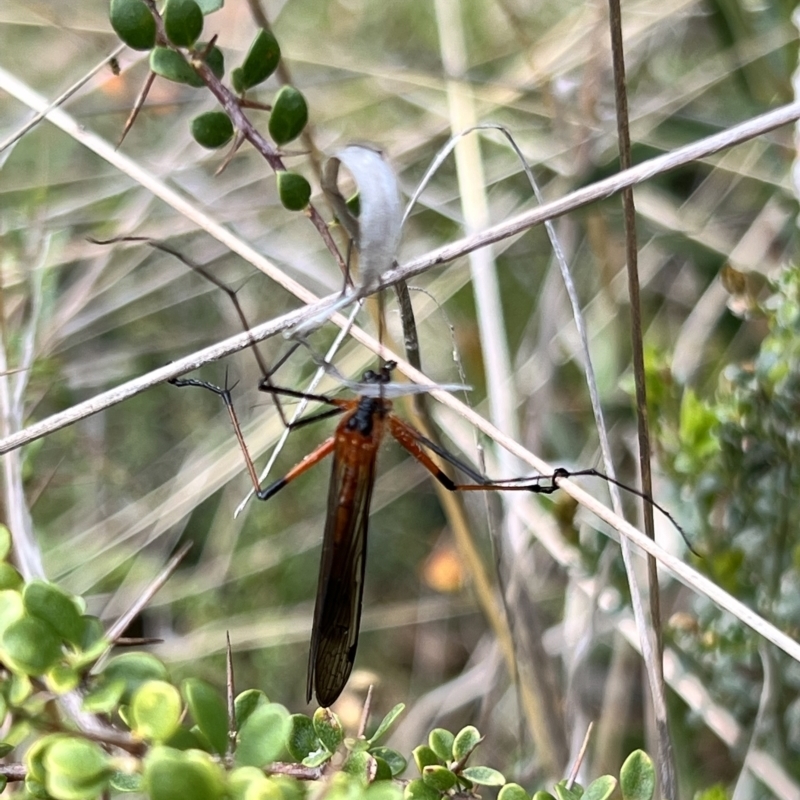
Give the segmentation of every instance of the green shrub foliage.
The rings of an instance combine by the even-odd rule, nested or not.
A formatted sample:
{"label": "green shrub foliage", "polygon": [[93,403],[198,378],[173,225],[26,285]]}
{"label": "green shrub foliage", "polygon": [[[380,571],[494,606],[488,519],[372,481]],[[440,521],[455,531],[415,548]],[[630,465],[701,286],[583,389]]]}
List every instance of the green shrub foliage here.
{"label": "green shrub foliage", "polygon": [[[402,703],[391,710],[368,736],[351,737],[333,711],[319,707],[312,716],[293,714],[255,689],[245,689],[234,698],[231,720],[222,691],[193,676],[175,685],[166,667],[150,653],[130,652],[114,655],[98,670],[97,665],[112,646],[98,630],[95,618],[85,615],[83,601],[44,581],[21,583],[0,593],[3,634],[0,652],[4,669],[0,678],[0,721],[7,732],[0,751],[7,764],[0,766],[0,783],[24,780],[27,795],[45,800],[86,800],[135,792],[155,800],[252,800],[305,800],[311,781],[326,781],[326,796],[348,800],[448,799],[463,796],[481,797],[484,787],[500,790],[500,800],[532,800],[529,791],[474,758],[483,737],[470,725],[455,733],[438,727],[412,754],[413,763],[382,741],[404,709]],[[631,754],[618,780],[625,800],[651,800],[654,784],[653,764],[643,752]],[[617,786],[617,779],[605,775],[586,788],[555,786],[556,796],[606,799]],[[91,738],[82,734],[67,705],[58,699],[75,690],[82,699],[84,713],[95,715]],[[9,555],[9,533],[0,525],[0,554]],[[68,686],[52,677],[58,669],[75,676]]]}

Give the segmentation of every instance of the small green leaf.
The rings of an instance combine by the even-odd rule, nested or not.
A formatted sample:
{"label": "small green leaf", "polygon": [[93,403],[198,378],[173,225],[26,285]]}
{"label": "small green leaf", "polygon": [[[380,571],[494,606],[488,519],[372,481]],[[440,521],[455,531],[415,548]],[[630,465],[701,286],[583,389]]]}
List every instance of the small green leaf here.
{"label": "small green leaf", "polygon": [[556,800],[553,795],[543,790],[540,790],[533,794],[532,800]]}
{"label": "small green leaf", "polygon": [[375,758],[365,751],[361,750],[350,754],[348,758],[342,766],[342,772],[356,778],[365,786],[372,782],[375,778],[377,774],[377,763]]}
{"label": "small green leaf", "polygon": [[275,99],[268,126],[270,135],[277,145],[283,145],[291,141],[300,135],[308,120],[308,110],[306,102],[300,91],[291,86],[283,86]]}
{"label": "small green leaf", "polygon": [[505,778],[502,773],[489,767],[483,766],[475,766],[464,769],[460,775],[466,778],[473,783],[486,786],[503,786],[505,783]]}
{"label": "small green leaf", "polygon": [[291,211],[299,211],[303,209],[308,205],[311,194],[311,187],[307,180],[302,176],[296,173],[288,171],[280,171],[276,173],[277,186],[279,197],[283,206]]}
{"label": "small green leaf", "polygon": [[59,800],[90,800],[98,796],[103,789],[110,774],[109,757],[96,743],[81,739],[69,737],[65,737],[53,743],[44,754],[45,783],[48,793]]}
{"label": "small green leaf", "polygon": [[[497,800],[531,800],[530,796],[523,787],[516,783],[506,783],[501,789],[497,796]],[[540,798],[540,800],[546,800],[546,798]]]}
{"label": "small green leaf", "polygon": [[374,760],[376,765],[376,769],[374,779],[374,781],[387,781],[392,779],[393,775],[390,765],[383,759],[373,754],[375,753],[370,753]]}
{"label": "small green leaf", "polygon": [[80,644],[84,628],[83,618],[73,599],[54,584],[40,580],[32,580],[25,587],[23,594],[23,601],[26,609],[29,614],[47,623],[64,639],[74,644]]}
{"label": "small green leaf", "polygon": [[[205,58],[205,62],[213,74],[219,79],[223,77],[225,72],[224,61],[224,56],[222,52],[218,47],[214,46],[208,53]],[[204,47],[202,44],[198,44],[196,49],[200,51],[204,51]]]}
{"label": "small green leaf", "polygon": [[13,670],[35,676],[41,675],[50,669],[62,655],[61,641],[53,628],[45,622],[35,617],[25,616],[8,626],[2,636],[0,643],[5,656],[4,660]]}
{"label": "small green leaf", "polygon": [[150,680],[165,680],[169,677],[166,668],[156,657],[148,653],[136,652],[130,652],[111,658],[100,676],[103,682],[113,682],[119,680],[123,680],[125,684],[125,691],[121,699],[123,703],[129,703],[132,697],[141,685]]}
{"label": "small green leaf", "polygon": [[392,777],[396,777],[403,773],[407,766],[407,762],[403,755],[395,750],[382,746],[370,748],[369,752],[387,763],[391,771]]}
{"label": "small green leaf", "polygon": [[164,28],[169,40],[178,47],[191,47],[197,40],[202,32],[203,26],[203,13],[195,0],[167,0],[163,14]]}
{"label": "small green leaf", "polygon": [[6,630],[9,625],[21,619],[24,615],[25,611],[21,592],[10,589],[0,590],[0,636]]}
{"label": "small green leaf", "polygon": [[446,762],[452,758],[453,746],[455,738],[451,732],[441,728],[436,728],[430,732],[428,739],[428,743],[430,747],[441,761]]}
{"label": "small green leaf", "polygon": [[0,794],[2,794],[7,786],[8,782],[8,778],[4,775],[0,775]]}
{"label": "small green leaf", "polygon": [[6,742],[0,742],[0,758],[4,758],[15,749],[14,745]]}
{"label": "small green leaf", "polygon": [[4,524],[0,523],[0,560],[2,561],[6,560],[10,552],[12,544],[12,539],[10,531]]}
{"label": "small green leaf", "polygon": [[199,751],[184,752],[161,746],[152,748],[144,760],[144,784],[151,800],[218,800],[224,795],[224,783],[220,767],[214,763],[209,755]]}
{"label": "small green leaf", "polygon": [[610,775],[605,775],[599,777],[590,783],[582,795],[582,800],[608,800],[614,792],[617,786],[617,779]]}
{"label": "small green leaf", "polygon": [[234,71],[232,77],[234,89],[240,94],[266,80],[277,68],[281,55],[280,47],[273,33],[265,29],[261,29],[252,44],[240,68]]}
{"label": "small green leaf", "polygon": [[31,696],[33,689],[32,683],[29,677],[23,674],[12,675],[8,696],[9,704],[13,707],[19,707]]}
{"label": "small green leaf", "polygon": [[222,8],[224,4],[224,0],[195,0],[205,16]]}
{"label": "small green leaf", "polygon": [[283,753],[287,735],[291,725],[288,712],[282,705],[272,703],[257,708],[248,718],[240,730],[235,755],[236,766],[250,766],[261,767],[275,760]]}
{"label": "small green leaf", "polygon": [[636,750],[629,755],[623,764],[620,771],[620,787],[623,800],[651,800],[655,792],[656,778],[653,763],[648,754],[641,750]]}
{"label": "small green leaf", "polygon": [[0,590],[19,589],[24,585],[24,580],[18,571],[9,563],[4,561],[0,563]]}
{"label": "small green leaf", "polygon": [[42,783],[45,781],[46,769],[43,761],[47,751],[53,744],[62,739],[69,738],[66,734],[57,733],[47,735],[33,742],[26,752],[24,758],[24,762],[29,776]]}
{"label": "small green leaf", "polygon": [[448,791],[455,786],[458,781],[458,776],[445,766],[437,765],[432,765],[424,768],[422,778],[426,785],[438,792],[443,793]]}
{"label": "small green leaf", "polygon": [[182,708],[180,693],[172,684],[158,680],[151,680],[141,685],[132,698],[130,713],[133,733],[146,740],[156,742],[165,742],[177,729],[180,723]]}
{"label": "small green leaf", "polygon": [[341,723],[336,715],[327,708],[318,708],[313,715],[313,724],[316,735],[323,746],[331,753],[335,752],[343,742],[344,734]]}
{"label": "small green leaf", "polygon": [[454,761],[463,761],[471,754],[481,741],[481,736],[477,729],[473,726],[468,726],[464,728],[455,736],[452,751]]}
{"label": "small green leaf", "polygon": [[191,132],[194,139],[202,146],[209,149],[216,149],[224,146],[233,138],[234,128],[230,118],[224,112],[212,111],[200,115],[194,118],[191,123]]}
{"label": "small green leaf", "polygon": [[124,43],[135,50],[149,50],[155,45],[156,37],[156,24],[152,14],[142,0],[110,0],[110,21],[113,29]]}
{"label": "small green leaf", "polygon": [[404,792],[404,800],[441,800],[440,793],[425,784],[422,779],[416,779],[409,782],[406,786]]}
{"label": "small green leaf", "polygon": [[260,690],[250,689],[242,692],[235,698],[234,705],[234,711],[237,729],[241,729],[247,719],[256,709],[269,703],[267,696]]}
{"label": "small green leaf", "polygon": [[555,784],[556,797],[560,800],[580,800],[582,793],[577,785],[574,785],[572,789],[567,789],[565,780]]}
{"label": "small green leaf", "polygon": [[150,54],[150,68],[154,73],[174,82],[185,84],[197,88],[204,86],[202,80],[192,68],[182,54],[165,47],[155,47]]}
{"label": "small green leaf", "polygon": [[122,697],[125,691],[125,681],[120,678],[113,681],[103,681],[95,688],[85,694],[83,698],[83,710],[91,714],[109,714],[116,708]]}
{"label": "small green leaf", "polygon": [[318,751],[321,745],[316,735],[312,721],[308,716],[301,714],[295,714],[290,717],[290,728],[287,740],[287,749],[294,760],[301,761],[309,755]]}
{"label": "small green leaf", "polygon": [[371,744],[377,743],[387,732],[396,719],[401,715],[405,708],[405,704],[399,703],[390,711],[385,716],[369,740]]}
{"label": "small green leaf", "polygon": [[427,767],[433,765],[441,765],[443,759],[439,759],[435,752],[429,747],[425,745],[420,745],[411,752],[420,774]]}
{"label": "small green leaf", "polygon": [[184,681],[181,688],[191,714],[201,732],[208,740],[215,751],[220,755],[224,755],[227,749],[228,737],[228,723],[226,706],[221,697],[211,686],[196,678],[191,678]]}
{"label": "small green leaf", "polygon": [[81,679],[81,673],[67,664],[56,663],[45,675],[45,682],[49,689],[56,695],[61,695],[73,690],[77,687]]}

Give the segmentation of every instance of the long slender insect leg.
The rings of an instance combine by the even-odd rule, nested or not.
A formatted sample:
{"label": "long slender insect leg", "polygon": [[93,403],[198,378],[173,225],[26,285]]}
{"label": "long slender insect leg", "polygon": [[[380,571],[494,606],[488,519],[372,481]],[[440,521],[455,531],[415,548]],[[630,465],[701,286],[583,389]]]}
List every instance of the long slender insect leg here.
{"label": "long slender insect leg", "polygon": [[[231,394],[231,387],[220,387],[205,381],[194,379],[174,379],[169,382],[178,387],[190,386],[203,388],[216,394],[222,398],[227,410],[238,442],[243,454],[247,470],[253,484],[255,495],[260,500],[267,500],[294,479],[332,452],[335,440],[332,436],[304,458],[284,476],[263,489],[260,486],[257,473],[251,457],[236,413]],[[314,417],[300,420],[289,427],[297,427],[320,418],[332,416],[345,410],[337,405],[335,408]]]}

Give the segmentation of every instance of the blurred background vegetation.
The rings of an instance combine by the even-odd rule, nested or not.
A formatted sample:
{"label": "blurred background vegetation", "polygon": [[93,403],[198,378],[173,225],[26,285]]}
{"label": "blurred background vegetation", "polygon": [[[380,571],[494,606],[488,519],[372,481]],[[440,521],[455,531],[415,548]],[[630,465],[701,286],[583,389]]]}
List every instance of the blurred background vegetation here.
{"label": "blurred background vegetation", "polygon": [[[786,128],[650,181],[636,190],[651,415],[661,467],[655,497],[678,515],[705,558],[694,564],[795,637],[800,623],[796,540],[799,278],[791,269],[796,239],[791,130]],[[24,451],[24,492],[48,577],[90,597],[90,609],[109,621],[121,613],[182,541],[196,542],[187,561],[137,622],[137,633],[165,639],[153,649],[175,669],[223,683],[225,630],[234,645],[237,686],[263,688],[271,698],[301,709],[329,469],[323,464],[266,504],[253,504],[235,521],[232,513],[249,486],[226,413],[212,394],[161,386],[30,445]],[[308,98],[314,144],[326,155],[355,140],[384,148],[409,195],[452,130],[442,49],[463,37],[467,86],[479,120],[502,123],[511,131],[551,200],[618,169],[606,5],[484,0],[460,5],[460,30],[443,29],[433,2],[385,3],[372,0],[270,0],[261,5],[281,44],[293,82]],[[1,152],[2,330],[8,382],[14,380],[32,329],[34,358],[20,406],[26,423],[44,417],[232,334],[240,327],[227,297],[175,259],[139,244],[96,245],[86,240],[134,234],[164,240],[235,287],[250,321],[261,322],[298,306],[295,299],[135,183],[46,122]],[[387,444],[374,494],[363,627],[356,669],[338,710],[353,725],[365,686],[374,681],[380,711],[402,700],[411,706],[395,742],[400,750],[416,744],[431,726],[476,723],[487,735],[485,760],[534,787],[536,760],[512,682],[474,599],[471,582],[430,482],[420,467]],[[560,499],[526,505],[524,603],[512,608],[517,630],[538,631],[557,693],[559,718],[545,721],[569,743],[582,738],[589,718],[598,721],[589,770],[614,771],[630,748],[648,741],[647,691],[631,638],[627,591],[615,544],[597,532],[595,521]],[[632,0],[623,11],[634,164],[790,101],[797,51],[789,4]],[[800,793],[800,670],[665,576],[663,586],[676,754],[685,791],[735,783],[746,755],[771,753],[770,769]],[[493,248],[504,314],[497,327],[510,352],[515,381],[509,388],[523,445],[555,464],[578,467],[598,464],[597,442],[571,312],[544,230],[537,228]],[[216,106],[209,93],[158,79],[121,149],[145,169],[178,188],[296,279],[320,294],[338,290],[341,274],[305,217],[282,210],[268,166],[246,146],[219,176],[220,155],[202,151],[189,134],[189,119]],[[634,482],[636,455],[621,204],[613,197],[556,221],[577,284],[620,475]],[[0,4],[1,68],[53,99],[117,48],[104,0],[13,2]],[[465,258],[415,280],[444,310],[415,293],[424,368],[436,380],[459,381],[451,352],[457,348],[476,409],[486,412],[486,362]],[[148,71],[145,56],[126,49],[119,56],[120,74],[105,66],[63,107],[83,125],[115,143]],[[405,231],[400,262],[463,235],[463,213],[453,160],[438,171]],[[228,370],[254,457],[264,452],[282,430],[270,402],[254,390],[260,374],[246,351],[195,376],[220,383]],[[491,223],[536,204],[516,157],[499,135],[486,133],[480,145]],[[247,3],[231,1],[205,22],[232,65],[239,62],[257,30]],[[286,469],[328,435],[329,422],[293,433],[275,474]],[[488,569],[493,570],[485,498],[474,497],[467,508]],[[476,436],[457,421],[437,411],[448,445],[474,459]],[[0,139],[13,134],[32,113],[0,90]],[[298,351],[276,376],[282,385],[301,388],[314,369],[310,357]],[[335,361],[353,379],[374,363],[373,355],[350,342]],[[298,154],[290,167],[308,176],[322,205],[308,157]],[[275,338],[262,349],[273,364],[287,345]],[[311,339],[320,354],[334,334],[324,329]],[[748,797],[781,791],[747,783]],[[685,555],[685,548],[660,524],[666,543]],[[268,103],[277,86],[274,79],[256,94]],[[5,507],[19,487],[6,486]]]}

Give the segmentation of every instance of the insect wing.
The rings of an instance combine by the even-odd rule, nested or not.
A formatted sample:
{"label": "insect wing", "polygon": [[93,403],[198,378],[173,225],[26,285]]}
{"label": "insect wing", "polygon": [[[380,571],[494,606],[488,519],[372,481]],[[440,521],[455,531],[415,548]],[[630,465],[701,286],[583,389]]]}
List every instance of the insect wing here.
{"label": "insect wing", "polygon": [[377,445],[364,447],[361,441],[354,446],[348,443],[346,435],[337,442],[329,491],[328,506],[309,660],[307,700],[311,699],[312,686],[320,705],[329,706],[336,700],[347,682],[354,662],[360,624],[366,557],[367,531],[370,504],[375,475]]}

